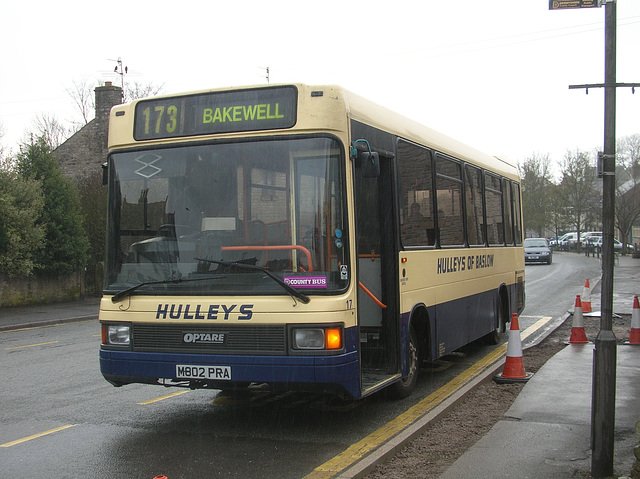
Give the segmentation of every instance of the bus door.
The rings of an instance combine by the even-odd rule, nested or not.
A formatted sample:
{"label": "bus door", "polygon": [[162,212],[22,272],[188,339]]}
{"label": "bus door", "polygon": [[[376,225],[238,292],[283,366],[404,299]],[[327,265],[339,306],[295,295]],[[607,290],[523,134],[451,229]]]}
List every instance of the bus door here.
{"label": "bus door", "polygon": [[399,330],[397,308],[398,284],[396,263],[394,256],[396,236],[394,230],[392,187],[392,160],[379,156],[380,174],[374,176],[364,168],[356,166],[355,173],[356,240],[357,244],[358,317],[360,336],[362,390],[364,394],[375,389],[386,380],[399,372]]}

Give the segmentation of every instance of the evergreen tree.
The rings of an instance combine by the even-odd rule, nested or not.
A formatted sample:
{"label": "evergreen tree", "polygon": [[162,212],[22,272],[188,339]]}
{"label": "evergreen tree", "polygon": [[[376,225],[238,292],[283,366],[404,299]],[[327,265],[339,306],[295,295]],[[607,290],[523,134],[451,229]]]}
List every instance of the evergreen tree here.
{"label": "evergreen tree", "polygon": [[50,275],[59,277],[80,271],[85,265],[87,256],[88,242],[84,231],[78,196],[74,184],[63,176],[57,161],[53,155],[51,148],[44,139],[40,138],[27,145],[22,146],[16,160],[18,171],[25,179],[41,181],[44,200],[44,207],[38,222],[44,227],[45,233],[44,245],[35,255],[38,271]]}
{"label": "evergreen tree", "polygon": [[44,202],[39,181],[29,180],[23,178],[14,171],[7,162],[0,158],[0,272],[6,273],[10,277],[20,277],[29,276],[36,266],[34,254],[43,244],[44,230],[41,225],[37,224],[37,219],[41,214]]}
{"label": "evergreen tree", "polygon": [[78,187],[80,198],[85,230],[90,245],[88,253],[87,272],[87,276],[85,279],[85,286],[91,288],[95,291],[100,291],[101,279],[101,270],[99,265],[104,261],[105,254],[106,221],[107,199],[107,187],[102,184],[102,171],[100,173],[84,177],[78,180]]}

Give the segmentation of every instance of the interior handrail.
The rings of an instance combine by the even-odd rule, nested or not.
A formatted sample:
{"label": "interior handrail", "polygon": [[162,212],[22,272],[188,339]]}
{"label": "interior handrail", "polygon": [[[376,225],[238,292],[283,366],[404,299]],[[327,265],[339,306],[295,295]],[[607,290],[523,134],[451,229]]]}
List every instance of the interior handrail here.
{"label": "interior handrail", "polygon": [[362,282],[358,282],[359,286],[375,303],[383,309],[387,309],[387,305],[386,305],[379,300],[368,288],[366,288]]}

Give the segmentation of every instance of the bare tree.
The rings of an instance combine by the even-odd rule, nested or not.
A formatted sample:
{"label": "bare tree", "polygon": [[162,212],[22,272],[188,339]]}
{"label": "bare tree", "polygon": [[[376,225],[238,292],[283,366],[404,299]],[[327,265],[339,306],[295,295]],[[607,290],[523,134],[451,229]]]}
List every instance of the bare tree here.
{"label": "bare tree", "polygon": [[4,124],[0,123],[0,166],[3,161],[5,161],[5,158],[8,156],[6,152],[5,147],[2,141],[6,133],[5,129]]}
{"label": "bare tree", "polygon": [[126,102],[132,101],[141,98],[158,95],[162,90],[164,88],[164,84],[156,85],[152,83],[146,84],[142,84],[138,82],[134,82],[133,84],[129,83],[125,83],[124,100]]}
{"label": "bare tree", "polygon": [[616,194],[615,217],[615,224],[620,232],[623,243],[623,254],[626,254],[629,233],[634,223],[640,216],[640,133],[619,139],[617,149],[617,160],[618,166],[616,174]]}
{"label": "bare tree", "polygon": [[551,223],[550,206],[550,198],[549,191],[552,186],[550,171],[550,162],[549,155],[543,155],[533,154],[519,167],[521,179],[523,202],[523,217],[526,230],[533,230],[537,236],[543,237],[547,228]]}
{"label": "bare tree", "polygon": [[[78,81],[74,81],[71,87],[66,88],[67,93],[71,97],[83,119],[84,123],[78,126],[82,127],[92,120],[95,114],[95,85],[87,79],[83,79]],[[141,98],[158,95],[164,87],[164,84],[158,85],[153,83],[145,84],[134,82],[133,84],[129,83],[124,83],[124,101],[132,101]]]}
{"label": "bare tree", "polygon": [[72,128],[65,127],[63,123],[58,120],[54,115],[42,113],[35,118],[33,129],[27,132],[27,137],[36,138],[42,138],[45,142],[52,150],[56,148],[65,141],[74,131]]}
{"label": "bare tree", "polygon": [[570,222],[571,218],[567,216],[567,210],[561,194],[561,187],[555,184],[553,184],[547,193],[552,227],[553,227],[556,238],[560,237],[561,233],[567,232],[567,226]]}
{"label": "bare tree", "polygon": [[94,87],[92,82],[91,82],[85,78],[78,81],[74,81],[71,87],[66,88],[67,94],[71,97],[82,116],[85,126],[94,117],[95,109],[95,97],[93,91]]}
{"label": "bare tree", "polygon": [[582,231],[589,214],[595,210],[598,204],[602,205],[602,195],[596,188],[596,173],[595,168],[589,158],[588,153],[578,150],[574,152],[567,151],[562,164],[562,179],[560,185],[560,193],[566,209],[573,219],[578,236],[577,249],[580,250],[580,235]]}

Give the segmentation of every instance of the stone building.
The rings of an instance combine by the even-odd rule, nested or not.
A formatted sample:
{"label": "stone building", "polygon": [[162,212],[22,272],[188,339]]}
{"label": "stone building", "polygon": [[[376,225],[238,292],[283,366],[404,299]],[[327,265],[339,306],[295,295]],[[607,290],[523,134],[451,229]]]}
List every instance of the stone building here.
{"label": "stone building", "polygon": [[106,82],[104,86],[95,87],[95,118],[88,123],[53,151],[58,160],[63,172],[66,177],[81,178],[101,173],[101,165],[106,161],[108,148],[108,124],[110,111],[113,106],[122,103],[123,95],[122,87],[114,86],[111,82]]}

